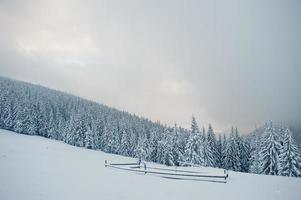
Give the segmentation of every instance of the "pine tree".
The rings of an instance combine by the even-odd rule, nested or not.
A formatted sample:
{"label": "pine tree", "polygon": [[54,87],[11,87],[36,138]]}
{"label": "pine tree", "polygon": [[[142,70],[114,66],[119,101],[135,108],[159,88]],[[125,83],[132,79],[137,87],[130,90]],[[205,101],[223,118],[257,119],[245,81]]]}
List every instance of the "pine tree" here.
{"label": "pine tree", "polygon": [[121,137],[121,143],[118,149],[119,154],[127,156],[128,156],[132,155],[130,153],[130,148],[131,150],[130,145],[131,145],[130,142],[130,138],[128,133],[127,135],[127,133],[124,129],[121,134],[122,134]]}
{"label": "pine tree", "polygon": [[183,153],[181,149],[179,138],[178,131],[179,131],[176,124],[175,125],[172,130],[172,143],[173,161],[174,165],[179,166],[181,162],[183,159]]}
{"label": "pine tree", "polygon": [[217,162],[217,167],[222,168],[223,166],[223,147],[221,135],[219,134],[218,140],[217,143],[217,160],[216,158]]}
{"label": "pine tree", "polygon": [[274,128],[272,124],[272,122],[270,122],[266,127],[265,131],[262,137],[260,156],[261,168],[261,173],[271,175],[278,175],[279,167],[279,158],[280,150],[281,146],[279,142]]}
{"label": "pine tree", "polygon": [[156,155],[155,160],[158,163],[164,164],[162,163],[164,163],[165,153],[165,141],[161,140],[159,140],[158,143]]}
{"label": "pine tree", "polygon": [[95,142],[94,134],[90,127],[88,127],[86,132],[85,135],[85,143],[84,141],[85,145],[85,148],[91,149],[95,149],[94,140]]}
{"label": "pine tree", "polygon": [[18,111],[16,113],[15,121],[14,125],[13,130],[14,131],[18,133],[23,133],[27,134],[27,132],[25,132],[25,131],[27,127],[26,120],[27,122],[28,114],[26,112],[25,106],[20,104],[19,104],[17,109]]}
{"label": "pine tree", "polygon": [[174,144],[173,143],[172,136],[169,129],[165,128],[164,131],[164,136],[158,143],[158,147],[157,158],[158,162],[164,164],[168,166],[172,166],[175,165],[174,160],[176,159],[172,156],[174,156],[173,148]]}
{"label": "pine tree", "polygon": [[200,131],[198,125],[194,116],[192,116],[191,128],[191,132],[194,133],[199,133]]}
{"label": "pine tree", "polygon": [[300,153],[300,152],[298,148],[292,137],[292,135],[289,129],[288,128],[284,131],[283,138],[283,147],[281,151],[280,158],[280,174],[284,176],[289,176],[300,177],[301,175]]}
{"label": "pine tree", "polygon": [[200,134],[195,133],[191,133],[189,136],[188,140],[185,147],[184,158],[182,166],[183,165],[192,165],[193,167],[194,163],[196,165],[203,165],[204,163],[204,158],[202,146],[202,138]]}
{"label": "pine tree", "polygon": [[174,162],[175,160],[173,152],[173,146],[171,141],[167,140],[165,140],[165,148],[164,155],[163,164],[167,165],[168,166],[174,166],[175,164]]}
{"label": "pine tree", "polygon": [[251,147],[251,161],[250,159],[251,164],[249,172],[250,171],[251,173],[255,173],[257,174],[261,173],[260,162],[260,139],[258,133],[255,132],[252,136],[250,147]]}
{"label": "pine tree", "polygon": [[250,168],[250,165],[251,153],[249,141],[246,138],[242,136],[238,136],[239,153],[240,165],[240,171],[243,172],[249,172]]}
{"label": "pine tree", "polygon": [[[110,124],[110,125],[107,129],[106,127],[104,134],[107,136],[106,141],[106,145],[107,143],[105,150],[106,152],[113,153],[117,153],[118,147],[118,135],[117,130],[115,124]],[[138,144],[135,144],[135,148],[137,145]]]}
{"label": "pine tree", "polygon": [[150,149],[149,156],[148,154],[149,160],[150,160],[154,162],[158,162],[158,152],[159,146],[158,144],[161,139],[161,137],[160,130],[156,128],[154,128],[151,133],[149,141],[149,145]]}
{"label": "pine tree", "polygon": [[[85,133],[87,132],[87,128],[84,120],[82,116],[78,114],[74,116],[75,117],[71,119],[71,127],[72,125],[71,132],[71,141],[72,145],[78,146],[80,147],[84,147],[84,143]],[[55,130],[51,131],[53,133],[54,131]]]}
{"label": "pine tree", "polygon": [[192,116],[191,127],[191,131],[189,135],[188,139],[185,145],[183,155],[181,155],[181,165],[187,166],[186,165],[190,166],[196,164],[194,165],[199,165],[203,163],[202,153],[201,148],[201,138],[200,131],[198,127],[198,125],[194,116]]}
{"label": "pine tree", "polygon": [[212,167],[214,167],[215,159],[213,155],[212,149],[208,142],[206,135],[205,133],[205,137],[202,137],[202,142],[203,146],[202,144],[203,158],[203,164],[204,162],[203,166]]}
{"label": "pine tree", "polygon": [[[208,158],[213,158],[207,160],[207,165],[211,167],[216,167],[219,165],[217,164],[219,159],[217,143],[215,135],[212,127],[210,123],[208,128],[206,144],[207,146],[206,150],[207,152]],[[212,154],[213,155],[208,155],[208,154]]]}
{"label": "pine tree", "polygon": [[222,147],[222,166],[221,167],[225,169],[226,167],[224,166],[226,166],[225,162],[226,156],[227,140],[226,136],[227,135],[223,134]]}
{"label": "pine tree", "polygon": [[227,141],[225,152],[225,161],[224,159],[225,164],[225,168],[230,170],[239,171],[241,170],[240,155],[238,143],[238,139],[236,135],[235,133],[234,135],[234,130],[232,126],[229,139]]}
{"label": "pine tree", "polygon": [[136,157],[142,160],[146,160],[147,156],[147,141],[144,137],[144,139],[139,140],[137,147],[135,150],[135,157]]}

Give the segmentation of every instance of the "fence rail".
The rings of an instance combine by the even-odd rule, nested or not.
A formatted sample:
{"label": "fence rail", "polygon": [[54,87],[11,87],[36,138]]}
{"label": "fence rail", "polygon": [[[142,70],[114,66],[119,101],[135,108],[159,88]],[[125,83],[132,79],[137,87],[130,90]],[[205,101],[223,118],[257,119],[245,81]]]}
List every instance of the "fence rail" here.
{"label": "fence rail", "polygon": [[[226,183],[228,178],[228,173],[224,172],[224,174],[222,175],[213,175],[205,174],[202,172],[197,172],[185,170],[171,169],[167,169],[155,167],[146,167],[146,165],[144,162],[144,167],[140,166],[139,162],[137,163],[112,163],[108,164],[106,160],[105,162],[105,167],[108,167],[116,169],[134,172],[147,174],[158,175],[165,178],[177,179],[186,180],[190,180],[203,179],[199,181],[203,181],[218,182]],[[132,166],[133,167],[128,167],[128,166]],[[203,180],[206,179],[208,180]],[[217,180],[212,180],[215,179]]]}

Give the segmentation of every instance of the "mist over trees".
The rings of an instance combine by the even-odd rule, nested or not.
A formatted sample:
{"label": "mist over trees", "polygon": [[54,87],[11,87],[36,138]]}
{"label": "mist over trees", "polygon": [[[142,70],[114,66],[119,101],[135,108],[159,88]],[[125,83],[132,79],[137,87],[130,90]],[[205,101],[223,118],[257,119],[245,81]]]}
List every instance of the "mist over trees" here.
{"label": "mist over trees", "polygon": [[248,135],[241,135],[237,127],[232,127],[230,133],[226,135],[216,135],[210,123],[207,129],[200,129],[196,119],[192,116],[191,130],[184,129],[176,125],[170,127],[112,108],[65,93],[26,83],[0,77],[0,128],[28,135],[37,135],[52,139],[59,140],[71,145],[127,156],[140,158],[144,160],[160,163],[170,166],[198,166],[217,167],[235,171],[248,172],[262,174],[301,177],[301,164],[300,149],[293,139],[291,131],[287,126],[270,123]]}

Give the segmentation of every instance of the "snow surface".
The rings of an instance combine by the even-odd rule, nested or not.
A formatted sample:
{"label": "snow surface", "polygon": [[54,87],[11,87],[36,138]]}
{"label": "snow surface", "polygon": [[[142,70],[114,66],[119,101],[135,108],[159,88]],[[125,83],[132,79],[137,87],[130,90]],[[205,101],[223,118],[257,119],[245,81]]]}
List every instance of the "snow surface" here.
{"label": "snow surface", "polygon": [[[22,135],[0,129],[0,200],[35,200],[96,199],[113,200],[160,199],[165,200],[202,199],[260,199],[269,200],[284,199],[286,200],[301,199],[301,178],[297,178],[281,177],[230,172],[229,175],[228,183],[217,183],[187,180],[177,180],[169,179],[148,175],[143,175],[104,167],[104,160],[115,162],[131,162],[136,161],[136,159],[119,156],[72,146],[56,141],[36,136],[32,136]],[[220,169],[204,168],[197,169],[212,174],[222,171]],[[149,162],[147,165],[160,166]],[[196,170],[189,168],[184,168],[187,170]]]}

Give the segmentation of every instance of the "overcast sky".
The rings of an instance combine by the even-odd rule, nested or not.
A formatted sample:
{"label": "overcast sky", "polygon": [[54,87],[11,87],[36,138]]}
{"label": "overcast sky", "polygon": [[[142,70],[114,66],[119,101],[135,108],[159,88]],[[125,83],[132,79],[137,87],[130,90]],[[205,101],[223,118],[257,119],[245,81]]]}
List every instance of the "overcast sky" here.
{"label": "overcast sky", "polygon": [[183,0],[153,0],[145,1],[117,0],[99,1],[82,0],[26,1],[0,0],[0,75],[39,84],[68,92],[170,125],[176,123],[185,127],[189,127],[191,116],[195,115],[201,127],[211,122],[217,131],[226,131],[233,125],[237,125],[244,132],[248,131],[270,119],[301,125],[301,1],[265,0],[240,1],[230,0],[226,1],[200,0],[193,1]]}

